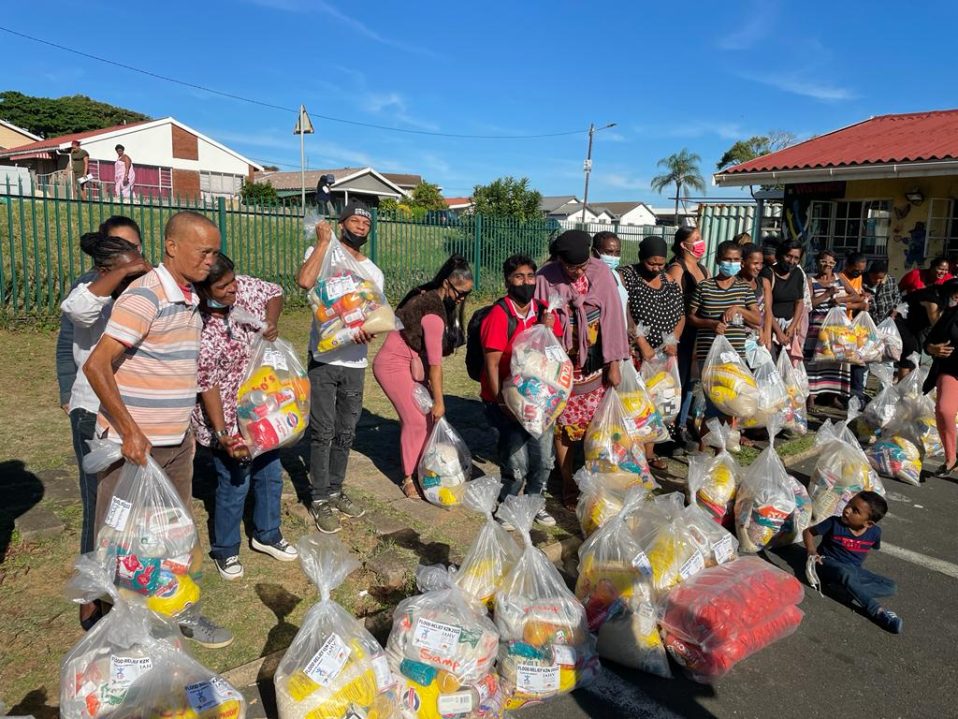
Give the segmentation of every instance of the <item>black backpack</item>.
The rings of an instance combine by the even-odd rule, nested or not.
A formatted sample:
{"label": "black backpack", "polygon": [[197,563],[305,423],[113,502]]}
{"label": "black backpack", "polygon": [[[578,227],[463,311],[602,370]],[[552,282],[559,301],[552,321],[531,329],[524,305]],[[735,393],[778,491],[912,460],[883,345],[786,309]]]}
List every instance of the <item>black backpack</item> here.
{"label": "black backpack", "polygon": [[500,298],[494,304],[480,308],[473,313],[468,323],[467,330],[467,347],[465,360],[468,376],[475,381],[480,381],[481,375],[485,362],[484,352],[481,340],[481,325],[492,309],[498,305],[505,311],[508,319],[507,335],[510,340],[515,332],[517,325],[517,319],[509,310],[504,298]]}

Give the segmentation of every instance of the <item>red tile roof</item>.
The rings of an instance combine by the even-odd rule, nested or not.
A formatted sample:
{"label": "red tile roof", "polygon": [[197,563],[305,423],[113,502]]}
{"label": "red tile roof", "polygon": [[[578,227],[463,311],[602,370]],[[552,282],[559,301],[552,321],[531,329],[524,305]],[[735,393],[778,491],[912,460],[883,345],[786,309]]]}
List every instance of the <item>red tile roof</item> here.
{"label": "red tile roof", "polygon": [[745,173],[910,162],[958,159],[958,109],[878,116],[731,167],[719,175],[733,175]]}
{"label": "red tile roof", "polygon": [[53,149],[58,147],[64,143],[69,143],[75,140],[80,140],[89,139],[101,135],[120,130],[126,129],[153,122],[153,120],[148,120],[144,121],[131,123],[64,135],[56,137],[46,138],[39,141],[19,146],[15,148],[9,148],[6,152],[7,154],[15,151],[17,155],[23,152],[32,152],[47,149]]}
{"label": "red tile roof", "polygon": [[460,205],[466,205],[472,203],[472,198],[468,197],[452,197],[450,198],[444,198],[445,202],[447,206]]}

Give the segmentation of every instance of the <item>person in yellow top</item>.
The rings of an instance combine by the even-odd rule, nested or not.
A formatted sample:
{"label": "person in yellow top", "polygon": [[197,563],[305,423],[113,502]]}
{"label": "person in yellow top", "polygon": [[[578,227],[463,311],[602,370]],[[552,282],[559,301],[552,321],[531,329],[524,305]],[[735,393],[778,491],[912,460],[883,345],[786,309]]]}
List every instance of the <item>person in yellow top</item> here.
{"label": "person in yellow top", "polygon": [[[853,252],[847,256],[844,267],[839,276],[845,291],[835,297],[836,302],[846,307],[849,320],[861,311],[867,311],[869,307],[869,296],[864,292],[863,284],[864,273],[866,268],[866,259],[861,253]],[[865,393],[865,387],[867,380],[867,367],[860,365],[852,365],[850,377],[851,381],[851,397],[857,397],[864,407],[868,399]]]}

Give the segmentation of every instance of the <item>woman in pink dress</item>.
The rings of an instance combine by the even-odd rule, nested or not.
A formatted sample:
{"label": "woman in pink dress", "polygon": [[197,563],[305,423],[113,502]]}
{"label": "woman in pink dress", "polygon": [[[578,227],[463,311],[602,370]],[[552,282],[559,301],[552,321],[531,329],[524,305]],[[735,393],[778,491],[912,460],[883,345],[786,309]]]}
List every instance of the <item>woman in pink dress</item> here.
{"label": "woman in pink dress", "polygon": [[117,159],[115,162],[115,196],[120,197],[121,199],[134,200],[134,195],[135,171],[133,167],[131,158],[126,154],[124,146],[118,144],[115,148],[117,155]]}

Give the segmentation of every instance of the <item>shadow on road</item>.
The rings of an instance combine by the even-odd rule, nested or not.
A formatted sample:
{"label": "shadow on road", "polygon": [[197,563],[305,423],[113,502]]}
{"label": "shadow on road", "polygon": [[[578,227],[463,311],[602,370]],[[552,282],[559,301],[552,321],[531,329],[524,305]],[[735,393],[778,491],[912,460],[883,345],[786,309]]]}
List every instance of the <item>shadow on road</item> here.
{"label": "shadow on road", "polygon": [[37,476],[26,469],[25,463],[19,459],[0,462],[0,484],[3,488],[3,507],[0,511],[0,564],[4,560],[11,541],[16,519],[24,514],[41,501],[45,493],[43,484]]}
{"label": "shadow on road", "polygon": [[292,642],[299,628],[286,620],[302,599],[277,584],[259,583],[254,587],[258,597],[276,616],[277,623],[270,630],[259,656],[265,657],[257,677],[257,687],[267,716],[277,716],[276,699],[273,678],[281,658],[279,652],[287,648]]}
{"label": "shadow on road", "polygon": [[11,716],[31,715],[37,719],[57,719],[59,716],[59,710],[54,706],[49,706],[48,701],[47,690],[44,688],[31,690],[20,702],[8,708],[5,712]]}

